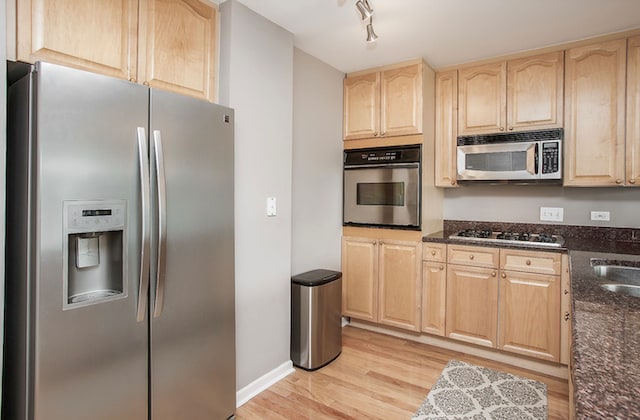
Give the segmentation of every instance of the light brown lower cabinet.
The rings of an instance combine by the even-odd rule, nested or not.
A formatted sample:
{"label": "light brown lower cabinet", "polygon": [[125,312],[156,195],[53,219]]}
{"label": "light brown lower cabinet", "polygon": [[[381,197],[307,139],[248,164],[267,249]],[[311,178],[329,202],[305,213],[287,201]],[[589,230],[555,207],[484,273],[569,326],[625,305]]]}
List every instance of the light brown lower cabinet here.
{"label": "light brown lower cabinet", "polygon": [[446,280],[447,276],[446,265],[444,262],[432,261],[424,261],[422,268],[422,316],[421,331],[441,336],[445,336],[446,302]]}
{"label": "light brown lower cabinet", "polygon": [[502,271],[500,275],[499,298],[499,331],[498,348],[504,350],[542,359],[556,362],[560,361],[560,276],[546,275],[512,271]]}
{"label": "light brown lower cabinet", "polygon": [[386,239],[377,239],[366,237],[350,237],[344,236],[342,242],[342,253],[343,315],[413,331],[420,331],[421,271],[421,242],[406,241]]}
{"label": "light brown lower cabinet", "polygon": [[446,337],[488,347],[496,347],[498,310],[498,286],[497,269],[450,264],[447,268],[447,291],[446,324]]}

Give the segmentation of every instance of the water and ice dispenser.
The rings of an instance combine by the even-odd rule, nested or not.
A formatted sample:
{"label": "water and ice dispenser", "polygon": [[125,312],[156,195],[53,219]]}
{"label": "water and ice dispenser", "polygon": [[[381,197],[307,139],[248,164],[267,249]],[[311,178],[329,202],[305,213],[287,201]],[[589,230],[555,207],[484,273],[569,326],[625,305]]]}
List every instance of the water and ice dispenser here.
{"label": "water and ice dispenser", "polygon": [[64,270],[63,307],[67,309],[125,297],[127,296],[126,258],[126,200],[97,200],[95,201],[64,201]]}

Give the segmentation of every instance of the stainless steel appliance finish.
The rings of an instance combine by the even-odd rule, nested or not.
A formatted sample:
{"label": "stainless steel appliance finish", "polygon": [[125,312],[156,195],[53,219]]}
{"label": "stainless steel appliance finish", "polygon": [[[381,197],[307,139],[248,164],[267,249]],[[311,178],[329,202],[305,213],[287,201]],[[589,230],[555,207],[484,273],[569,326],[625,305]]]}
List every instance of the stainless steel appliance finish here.
{"label": "stainless steel appliance finish", "polygon": [[420,229],[421,175],[421,145],[410,146],[349,150],[344,153],[343,200],[343,225],[381,226],[414,229]]}
{"label": "stainless steel appliance finish", "polygon": [[37,62],[30,74],[9,87],[7,244],[7,319],[3,395],[3,419],[122,419],[229,418],[235,411],[235,366],[233,234],[233,111],[213,104],[90,73]]}
{"label": "stainless steel appliance finish", "polygon": [[468,229],[448,236],[450,239],[454,239],[482,243],[509,244],[514,244],[527,246],[544,247],[561,247],[565,244],[562,236],[542,233],[516,232],[495,232],[487,230]]}
{"label": "stainless steel appliance finish", "polygon": [[334,271],[320,269],[310,271],[293,277],[291,288],[292,309],[291,328],[291,356],[293,364],[307,370],[316,370],[326,365],[338,357],[341,352],[342,346],[341,306],[342,300],[342,273]]}
{"label": "stainless steel appliance finish", "polygon": [[470,181],[532,183],[541,182],[560,183],[562,179],[562,129],[557,129],[549,130],[489,135],[469,136],[459,136],[457,143],[457,180],[464,183]]}

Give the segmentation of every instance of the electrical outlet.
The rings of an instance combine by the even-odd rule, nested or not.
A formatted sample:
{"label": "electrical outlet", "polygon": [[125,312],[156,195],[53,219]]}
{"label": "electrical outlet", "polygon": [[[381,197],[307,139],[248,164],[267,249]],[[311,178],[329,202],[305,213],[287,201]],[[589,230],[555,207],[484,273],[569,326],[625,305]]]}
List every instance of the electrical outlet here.
{"label": "electrical outlet", "polygon": [[540,207],[540,220],[543,221],[559,221],[559,222],[563,221],[563,214],[564,208],[544,207]]}
{"label": "electrical outlet", "polygon": [[608,211],[591,211],[590,213],[590,217],[592,221],[610,221],[610,212]]}

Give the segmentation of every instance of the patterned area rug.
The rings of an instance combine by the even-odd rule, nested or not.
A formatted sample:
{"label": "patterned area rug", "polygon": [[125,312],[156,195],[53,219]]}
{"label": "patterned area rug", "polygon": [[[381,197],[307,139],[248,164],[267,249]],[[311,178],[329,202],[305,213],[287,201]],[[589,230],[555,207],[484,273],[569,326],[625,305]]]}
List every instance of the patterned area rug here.
{"label": "patterned area rug", "polygon": [[447,365],[439,378],[414,416],[411,420],[437,419],[547,419],[547,389],[546,385],[537,381],[490,369],[469,364],[461,361],[451,360]]}

